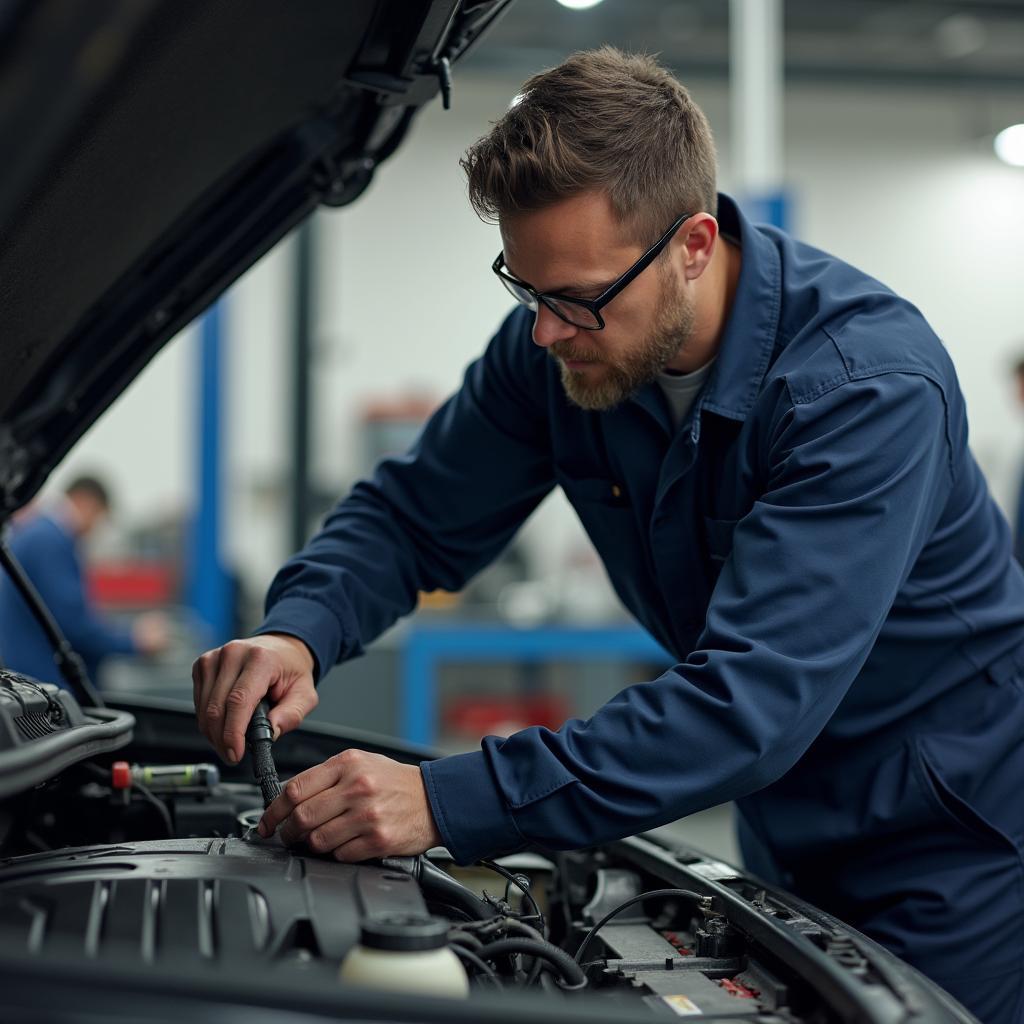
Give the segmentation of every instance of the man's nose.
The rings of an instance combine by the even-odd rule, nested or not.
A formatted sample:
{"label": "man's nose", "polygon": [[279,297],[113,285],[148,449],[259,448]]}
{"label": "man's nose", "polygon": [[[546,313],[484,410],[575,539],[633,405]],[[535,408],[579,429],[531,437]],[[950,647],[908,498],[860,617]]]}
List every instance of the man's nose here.
{"label": "man's nose", "polygon": [[543,348],[547,349],[556,342],[569,340],[578,333],[579,328],[563,320],[540,302],[535,318],[532,335],[534,343]]}

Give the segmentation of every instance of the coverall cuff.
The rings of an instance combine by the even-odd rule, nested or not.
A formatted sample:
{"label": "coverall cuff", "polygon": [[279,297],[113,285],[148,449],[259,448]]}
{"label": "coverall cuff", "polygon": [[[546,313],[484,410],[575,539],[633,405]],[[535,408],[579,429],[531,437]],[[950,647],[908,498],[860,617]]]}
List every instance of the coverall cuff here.
{"label": "coverall cuff", "polygon": [[296,637],[304,642],[312,653],[314,660],[313,682],[318,682],[323,674],[337,661],[342,639],[342,631],[337,618],[332,611],[319,602],[308,598],[297,596],[285,596],[269,609],[263,622],[254,632],[253,636],[271,633],[283,633]]}
{"label": "coverall cuff", "polygon": [[133,632],[131,628],[125,628],[114,631],[111,636],[111,648],[109,652],[115,654],[136,655],[145,653],[138,646],[135,640]]}
{"label": "coverall cuff", "polygon": [[483,858],[519,850],[528,844],[518,829],[501,792],[495,783],[485,755],[481,750],[422,762],[420,766],[434,819],[446,847],[458,864],[465,866]]}

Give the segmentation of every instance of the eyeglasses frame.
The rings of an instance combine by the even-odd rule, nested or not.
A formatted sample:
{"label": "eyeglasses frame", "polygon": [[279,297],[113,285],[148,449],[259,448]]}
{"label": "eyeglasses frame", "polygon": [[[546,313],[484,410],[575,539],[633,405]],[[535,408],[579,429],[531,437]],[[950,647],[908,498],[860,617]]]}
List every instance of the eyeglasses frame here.
{"label": "eyeglasses frame", "polygon": [[[492,270],[501,280],[515,285],[531,295],[535,304],[543,303],[551,312],[565,322],[584,330],[597,331],[605,328],[605,322],[600,310],[610,302],[656,259],[686,221],[695,215],[688,213],[680,216],[660,238],[630,267],[595,299],[589,300],[563,294],[540,292],[530,285],[503,270],[504,250],[499,253],[492,265]],[[550,304],[549,299],[581,306],[589,311],[598,322],[595,326],[580,324],[570,320]]]}

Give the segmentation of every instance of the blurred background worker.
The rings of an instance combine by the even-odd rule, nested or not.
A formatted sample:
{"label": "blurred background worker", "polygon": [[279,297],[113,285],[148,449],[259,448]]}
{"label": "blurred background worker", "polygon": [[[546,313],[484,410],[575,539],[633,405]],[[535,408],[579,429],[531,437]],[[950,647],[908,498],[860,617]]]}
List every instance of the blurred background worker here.
{"label": "blurred background worker", "polygon": [[[110,499],[107,487],[93,476],[75,478],[56,505],[29,510],[14,523],[9,540],[11,550],[42,597],[74,649],[82,656],[90,679],[95,680],[100,660],[111,654],[153,655],[167,648],[169,631],[163,614],[149,613],[137,616],[131,625],[121,625],[100,615],[92,605],[85,585],[81,543],[110,513]],[[6,575],[0,582],[0,659],[8,669],[64,685],[55,664],[51,644]]]}
{"label": "blurred background worker", "polygon": [[[1014,553],[1018,561],[1024,563],[1024,463],[1018,469],[1019,480],[1016,497],[1017,501],[1014,516]],[[1016,361],[1014,369],[1017,397],[1022,408],[1024,408],[1024,355]]]}

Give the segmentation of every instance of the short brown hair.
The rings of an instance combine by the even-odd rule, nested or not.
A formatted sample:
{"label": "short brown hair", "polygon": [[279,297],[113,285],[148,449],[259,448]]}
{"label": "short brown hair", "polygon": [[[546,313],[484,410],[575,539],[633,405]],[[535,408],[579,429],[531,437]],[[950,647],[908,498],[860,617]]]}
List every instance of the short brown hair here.
{"label": "short brown hair", "polygon": [[529,78],[514,103],[488,134],[472,146],[460,162],[467,175],[471,204],[482,219],[493,221],[511,213],[541,209],[556,202],[592,190],[605,191],[619,220],[635,233],[640,244],[652,242],[682,213],[717,213],[716,162],[713,138],[706,117],[677,79],[651,56],[626,54],[608,45],[599,49],[575,53],[558,66]]}
{"label": "short brown hair", "polygon": [[90,475],[83,475],[74,479],[65,489],[65,495],[71,497],[76,495],[87,496],[95,501],[104,509],[109,511],[111,506],[111,499],[109,489],[98,477]]}

